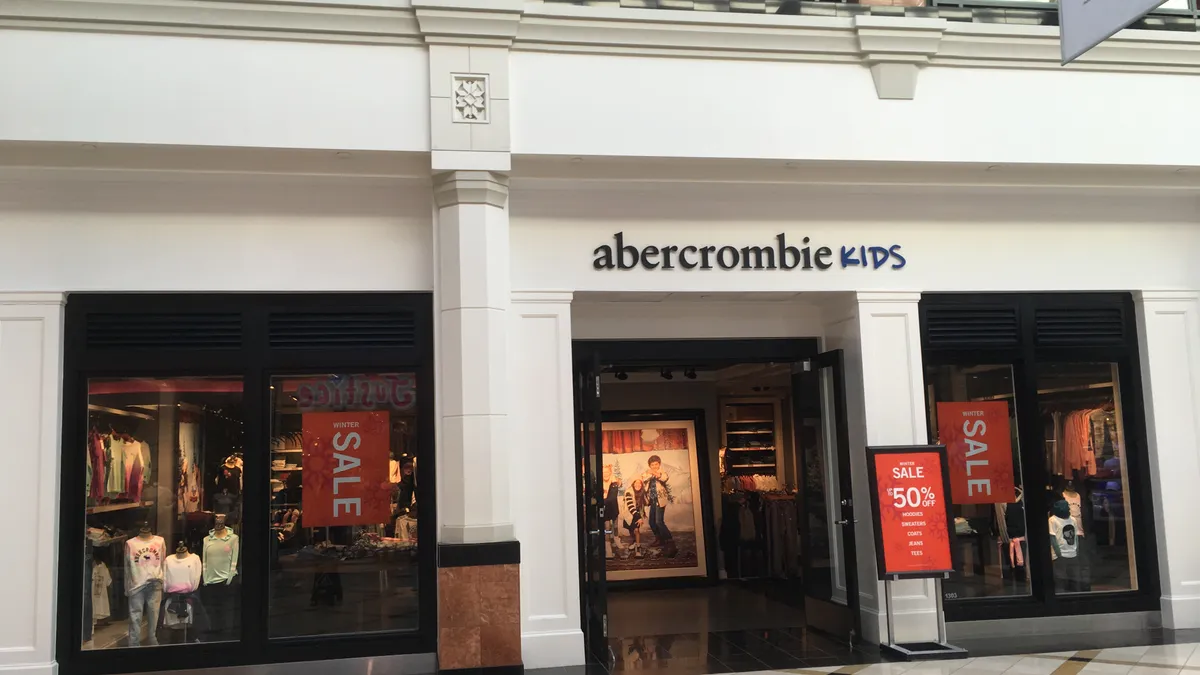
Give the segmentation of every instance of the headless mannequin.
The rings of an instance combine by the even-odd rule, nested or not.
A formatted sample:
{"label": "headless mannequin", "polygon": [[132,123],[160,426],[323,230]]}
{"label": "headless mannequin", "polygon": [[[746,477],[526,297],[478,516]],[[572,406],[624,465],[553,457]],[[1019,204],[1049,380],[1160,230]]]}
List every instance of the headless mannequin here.
{"label": "headless mannequin", "polygon": [[204,540],[203,549],[203,568],[202,598],[210,620],[210,634],[207,641],[227,639],[236,631],[238,608],[237,596],[238,590],[232,583],[237,574],[239,551],[239,538],[227,525],[225,514],[216,514],[214,522],[214,528]]}
{"label": "headless mannequin", "polygon": [[162,538],[154,535],[149,523],[141,523],[137,537],[126,543],[126,594],[129,599],[129,646],[136,647],[141,645],[141,625],[144,617],[147,627],[147,644],[158,645],[156,633],[163,586],[163,568],[165,548]]}

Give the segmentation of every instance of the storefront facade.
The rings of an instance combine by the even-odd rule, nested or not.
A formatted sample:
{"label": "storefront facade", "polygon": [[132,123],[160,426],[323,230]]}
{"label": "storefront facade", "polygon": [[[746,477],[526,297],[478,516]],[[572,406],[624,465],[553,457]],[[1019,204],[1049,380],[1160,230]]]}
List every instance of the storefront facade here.
{"label": "storefront facade", "polygon": [[[939,404],[1010,400],[1014,486],[1028,496],[1022,528],[989,505],[963,506],[962,576],[944,588],[951,635],[1009,635],[1084,614],[1091,625],[1200,628],[1200,556],[1190,532],[1200,468],[1200,286],[1196,164],[1200,140],[1106,134],[1131,119],[1166,118],[1195,108],[1185,86],[1199,42],[1193,33],[1126,32],[1072,69],[1045,69],[1057,35],[1049,28],[862,13],[855,16],[673,11],[549,2],[420,0],[367,7],[293,6],[265,14],[231,6],[192,11],[143,2],[136,20],[117,7],[40,0],[0,24],[0,88],[22,94],[0,117],[0,371],[9,387],[0,426],[17,451],[0,479],[0,504],[31,537],[0,580],[0,669],[23,674],[152,672],[271,663],[353,672],[395,663],[406,669],[533,668],[584,663],[585,635],[573,342],[590,340],[800,339],[843,354],[857,568],[835,572],[835,588],[857,588],[863,640],[879,641],[884,622],[866,499],[865,445],[925,444],[940,438]],[[290,490],[312,488],[291,437],[314,432],[305,415],[388,412],[388,446],[404,486],[404,461],[415,456],[415,511],[346,526],[320,521],[288,559]],[[153,647],[153,633],[97,646],[96,579],[111,578],[109,623],[128,622],[130,598],[161,611],[111,570],[125,563],[96,547],[161,537],[164,556],[203,554],[218,512],[243,543],[220,583],[239,577],[235,598],[199,593],[213,619],[198,643]],[[1094,566],[1060,576],[1039,523],[1069,487],[1078,494]],[[362,534],[395,541],[401,516],[416,541],[405,569],[373,569],[369,585],[349,571]],[[899,638],[928,639],[936,627],[934,583],[908,580],[895,589]],[[1025,574],[1008,567],[1002,588],[973,585],[975,550],[1001,548],[1025,559]],[[1098,431],[1092,466],[1053,448],[1079,410]],[[320,604],[338,588],[361,608],[374,601],[377,616],[344,621]],[[138,444],[128,463],[154,476],[155,499],[131,494],[124,447]],[[333,395],[377,382],[400,393],[372,402]],[[1050,128],[1045,119],[1073,116],[1081,99],[1097,102],[1087,122]],[[195,481],[185,467],[191,445],[208,450]],[[300,563],[300,551],[332,548],[340,557]],[[120,441],[122,473],[108,469]],[[285,578],[306,563],[302,584]]]}

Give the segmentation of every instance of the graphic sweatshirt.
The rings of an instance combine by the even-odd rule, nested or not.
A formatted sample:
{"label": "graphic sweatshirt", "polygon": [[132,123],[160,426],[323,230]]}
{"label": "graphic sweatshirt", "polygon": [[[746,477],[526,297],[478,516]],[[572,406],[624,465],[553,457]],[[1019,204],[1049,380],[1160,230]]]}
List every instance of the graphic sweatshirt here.
{"label": "graphic sweatshirt", "polygon": [[130,594],[151,582],[160,582],[163,578],[163,563],[165,556],[165,542],[161,536],[153,536],[145,540],[141,536],[128,539],[125,544],[125,561],[126,565],[125,582],[126,596]]}

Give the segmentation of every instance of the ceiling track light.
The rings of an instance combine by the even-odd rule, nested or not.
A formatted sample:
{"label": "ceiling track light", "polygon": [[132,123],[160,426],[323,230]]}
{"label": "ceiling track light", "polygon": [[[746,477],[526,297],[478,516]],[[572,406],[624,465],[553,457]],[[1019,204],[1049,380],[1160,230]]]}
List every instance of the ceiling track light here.
{"label": "ceiling track light", "polygon": [[670,369],[666,368],[662,368],[660,372],[661,377],[666,380],[672,380],[674,376]]}
{"label": "ceiling track light", "polygon": [[688,368],[683,371],[685,377],[690,380],[695,380],[697,376],[694,368]]}
{"label": "ceiling track light", "polygon": [[615,373],[615,377],[617,380],[624,381],[628,379],[628,373],[622,370]]}

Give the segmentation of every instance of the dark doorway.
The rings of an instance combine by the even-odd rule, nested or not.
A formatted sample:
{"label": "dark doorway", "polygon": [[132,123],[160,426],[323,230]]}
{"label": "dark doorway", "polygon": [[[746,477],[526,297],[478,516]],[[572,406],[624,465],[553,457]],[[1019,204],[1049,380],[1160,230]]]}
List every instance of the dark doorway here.
{"label": "dark doorway", "polygon": [[838,498],[851,492],[841,351],[819,353],[817,340],[719,340],[576,341],[574,346],[581,504],[581,597],[589,655],[612,669],[630,669],[694,663],[698,668],[724,653],[724,665],[742,670],[813,665],[813,657],[844,655],[859,633],[851,504]]}

